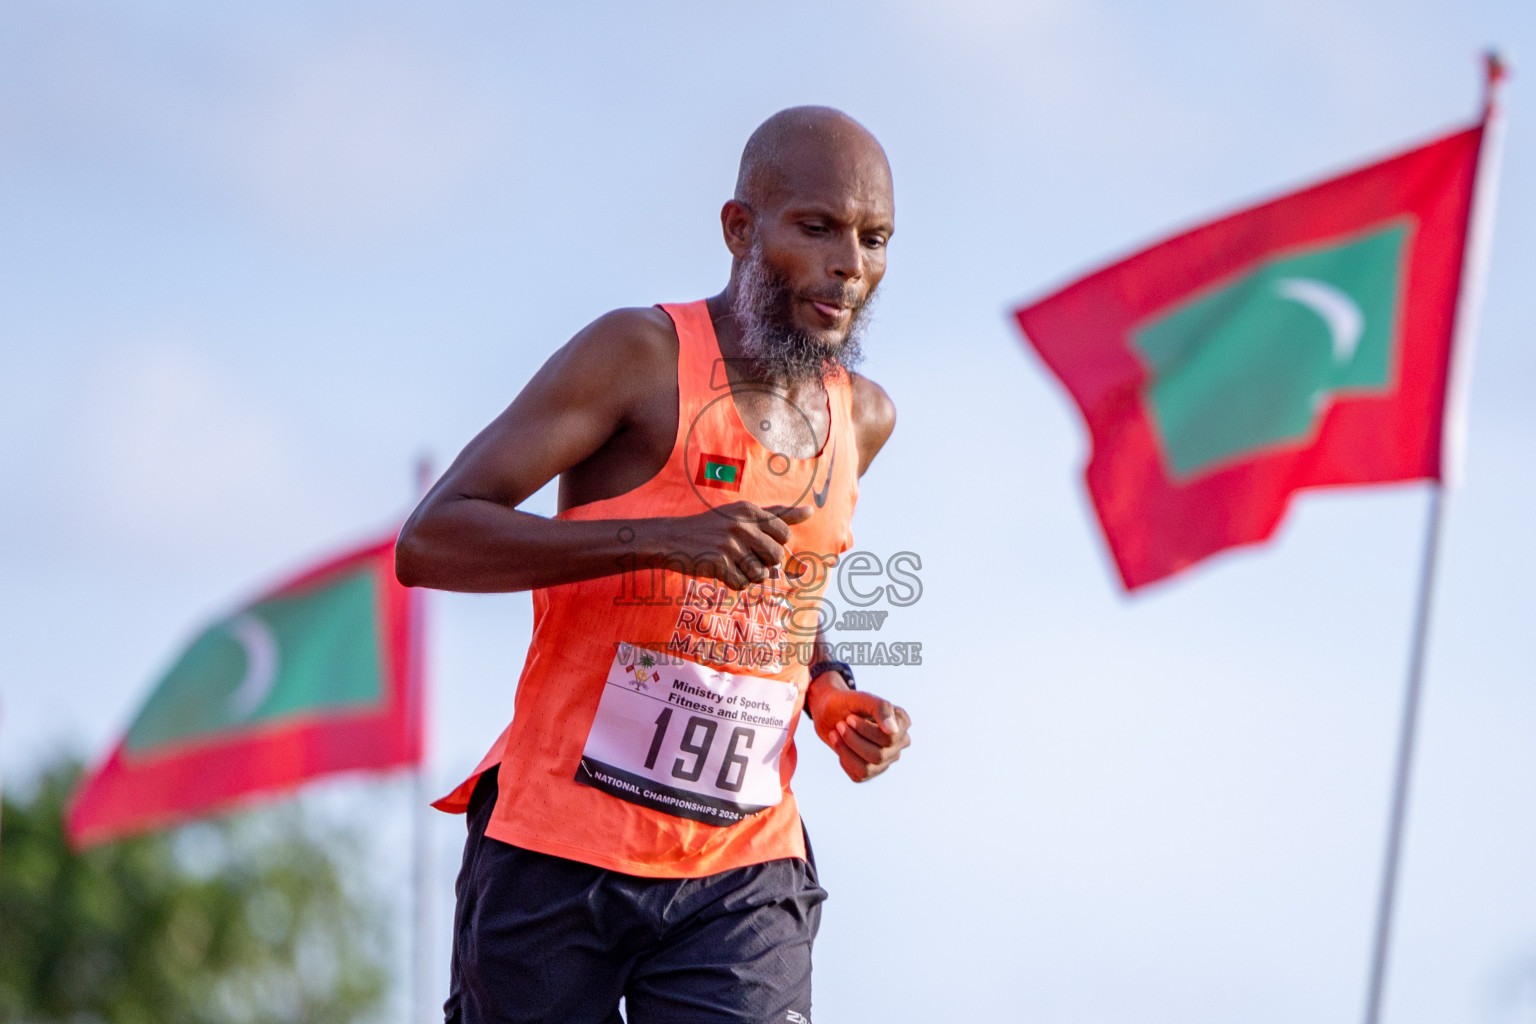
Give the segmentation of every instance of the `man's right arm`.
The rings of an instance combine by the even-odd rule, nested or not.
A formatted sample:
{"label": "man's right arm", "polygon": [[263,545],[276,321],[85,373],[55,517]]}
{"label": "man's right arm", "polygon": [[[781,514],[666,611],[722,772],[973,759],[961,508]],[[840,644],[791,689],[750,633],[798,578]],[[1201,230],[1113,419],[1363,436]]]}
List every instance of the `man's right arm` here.
{"label": "man's right arm", "polygon": [[669,320],[660,310],[619,310],[593,322],[548,360],[510,406],[468,445],[416,509],[401,532],[396,551],[396,574],[404,585],[473,592],[516,591],[612,575],[626,554],[645,560],[679,553],[718,561],[718,575],[736,589],[766,577],[766,565],[782,564],[789,523],[804,517],[792,511],[754,523],[706,512],[694,517],[585,521],[550,520],[516,508],[554,477],[592,456],[620,429],[641,401],[654,401],[654,383],[675,375],[675,342]]}

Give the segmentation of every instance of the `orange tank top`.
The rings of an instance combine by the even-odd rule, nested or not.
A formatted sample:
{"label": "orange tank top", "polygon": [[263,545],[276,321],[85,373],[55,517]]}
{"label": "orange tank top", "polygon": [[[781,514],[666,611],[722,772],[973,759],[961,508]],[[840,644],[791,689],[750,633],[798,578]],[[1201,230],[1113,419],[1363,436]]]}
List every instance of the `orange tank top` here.
{"label": "orange tank top", "polygon": [[[533,590],[533,639],[517,689],[513,720],[468,780],[434,806],[462,813],[479,774],[499,763],[499,793],[486,834],[520,847],[645,877],[697,877],[778,858],[805,857],[804,836],[790,782],[796,762],[794,736],[808,682],[807,670],[828,569],[852,543],[850,524],[859,486],[849,378],[844,373],[826,383],[830,427],[823,449],[812,459],[794,459],[769,451],[742,424],[706,303],[663,306],[678,332],[679,419],[671,457],[657,476],[625,494],[565,510],[559,520],[690,516],[743,499],[759,506],[811,506],[811,518],[791,528],[790,550],[806,570],[797,579],[766,582],[738,593],[687,573],[682,558],[659,567],[620,562],[612,576]],[[764,400],[795,409],[780,393],[763,386]]]}

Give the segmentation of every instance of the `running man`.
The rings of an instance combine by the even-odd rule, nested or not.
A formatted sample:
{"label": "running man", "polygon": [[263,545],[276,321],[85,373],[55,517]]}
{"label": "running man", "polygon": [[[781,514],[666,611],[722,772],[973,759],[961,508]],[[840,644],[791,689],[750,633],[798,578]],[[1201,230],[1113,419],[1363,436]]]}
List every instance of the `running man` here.
{"label": "running man", "polygon": [[[879,386],[853,372],[869,302],[882,278],[894,222],[892,182],[883,149],[861,125],[836,110],[808,106],[779,112],[758,128],[744,148],[734,197],[721,210],[724,240],[734,259],[726,290],[703,302],[609,312],[551,356],[506,411],[469,444],[404,526],[397,549],[397,575],[407,585],[476,592],[534,590],[533,642],[516,693],[514,719],[472,776],[436,806],[470,816],[458,888],[448,1022],[617,1023],[621,996],[631,1024],[810,1021],[811,949],[824,897],[789,783],[796,763],[794,727],[803,709],[856,783],[883,773],[909,744],[907,712],[856,687],[848,665],[818,658],[815,596],[837,554],[848,549],[859,479],[893,431],[895,407]],[[557,475],[560,512],[550,520],[517,507]]]}

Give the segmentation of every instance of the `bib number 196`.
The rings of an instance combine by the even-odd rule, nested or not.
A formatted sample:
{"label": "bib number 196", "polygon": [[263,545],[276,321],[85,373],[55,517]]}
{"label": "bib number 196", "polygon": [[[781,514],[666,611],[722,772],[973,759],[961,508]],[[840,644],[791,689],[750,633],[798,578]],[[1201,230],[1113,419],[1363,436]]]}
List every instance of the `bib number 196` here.
{"label": "bib number 196", "polygon": [[[693,756],[691,767],[686,767],[684,758],[678,757],[671,769],[671,777],[696,783],[700,778],[718,728],[718,722],[696,716],[689,716],[678,745],[681,750]],[[715,782],[716,788],[730,792],[741,792],[750,760],[737,749],[751,749],[757,733],[751,728],[738,726],[732,729],[725,754]],[[656,718],[655,729],[644,766],[647,770],[653,768],[660,753],[673,715],[672,708],[664,708]]]}
{"label": "bib number 196", "polygon": [[717,825],[731,824],[782,800],[779,762],[797,704],[797,688],[783,681],[714,671],[698,664],[647,657],[642,649],[622,647],[611,668],[575,779],[619,798],[682,817]]}

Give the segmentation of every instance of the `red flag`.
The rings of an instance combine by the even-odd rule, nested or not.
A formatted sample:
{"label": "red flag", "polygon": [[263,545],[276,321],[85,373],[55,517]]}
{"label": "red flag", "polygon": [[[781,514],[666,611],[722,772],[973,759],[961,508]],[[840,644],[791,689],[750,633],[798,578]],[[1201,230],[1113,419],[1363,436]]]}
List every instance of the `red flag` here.
{"label": "red flag", "polygon": [[395,581],[393,537],[318,565],[213,623],[195,637],[158,684],[121,741],[83,783],[73,799],[67,822],[72,841],[81,846],[194,818],[254,796],[287,791],[316,776],[344,770],[383,768],[420,763],[423,746],[420,597]]}
{"label": "red flag", "polygon": [[1222,549],[1268,539],[1293,495],[1299,488],[1442,477],[1442,433],[1452,342],[1476,172],[1486,124],[1482,123],[1408,152],[1185,232],[1090,275],[1015,313],[1023,331],[1081,408],[1093,439],[1086,483],[1126,589],[1162,579]]}

